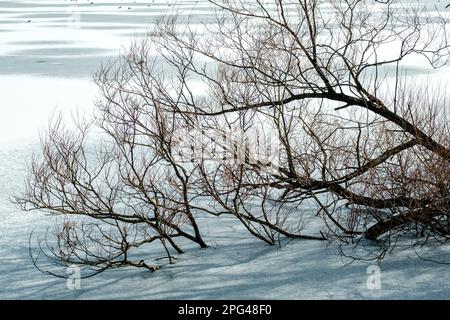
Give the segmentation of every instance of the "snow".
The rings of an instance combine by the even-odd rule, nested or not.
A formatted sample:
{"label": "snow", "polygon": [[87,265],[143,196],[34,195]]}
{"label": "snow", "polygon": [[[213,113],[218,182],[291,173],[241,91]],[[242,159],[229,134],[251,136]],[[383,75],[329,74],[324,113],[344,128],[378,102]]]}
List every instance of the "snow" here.
{"label": "snow", "polygon": [[[450,273],[447,265],[423,261],[410,249],[390,255],[381,263],[381,290],[370,290],[367,286],[368,275],[367,269],[373,262],[353,262],[338,255],[336,245],[315,241],[290,241],[279,247],[270,247],[248,235],[238,223],[230,218],[202,218],[200,222],[210,248],[200,249],[190,246],[185,254],[179,255],[175,265],[166,265],[155,273],[134,269],[111,270],[91,278],[83,279],[79,290],[67,290],[66,280],[44,275],[34,268],[29,257],[28,249],[30,233],[41,234],[54,223],[55,218],[39,213],[25,213],[18,210],[9,200],[10,195],[22,191],[28,163],[38,140],[38,133],[47,123],[50,115],[56,110],[69,114],[78,110],[84,112],[91,110],[96,93],[91,77],[101,62],[116,57],[121,48],[129,43],[131,36],[144,32],[162,13],[170,11],[175,3],[187,14],[195,14],[200,21],[208,19],[209,8],[205,0],[195,1],[150,1],[94,0],[92,5],[87,1],[23,1],[1,0],[0,8],[0,129],[0,299],[217,299],[446,299],[450,297]],[[432,250],[423,249],[427,258],[439,259],[447,257],[449,248],[442,247]],[[436,74],[441,82],[448,80],[448,69],[442,69]],[[426,75],[417,63],[417,72]]]}

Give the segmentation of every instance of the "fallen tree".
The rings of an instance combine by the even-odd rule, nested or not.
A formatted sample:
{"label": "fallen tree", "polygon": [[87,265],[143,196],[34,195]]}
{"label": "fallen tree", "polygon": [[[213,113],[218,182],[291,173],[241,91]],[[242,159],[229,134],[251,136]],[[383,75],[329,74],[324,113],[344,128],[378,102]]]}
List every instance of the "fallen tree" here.
{"label": "fallen tree", "polygon": [[[94,253],[72,232],[56,232],[56,238],[63,243],[51,254],[63,262],[99,266],[100,270],[120,265],[149,266],[145,263],[128,261],[127,252],[131,248],[159,241],[171,259],[170,251],[183,252],[174,239],[184,238],[206,248],[197,219],[203,215],[232,215],[254,236],[271,245],[278,243],[280,237],[316,240],[336,239],[345,241],[392,239],[398,236],[435,237],[443,241],[449,237],[450,151],[448,104],[445,93],[405,72],[405,63],[414,57],[436,69],[446,64],[449,56],[447,20],[419,6],[406,8],[400,0],[375,3],[371,1],[231,1],[210,1],[216,8],[215,21],[200,28],[179,23],[177,15],[162,20],[146,38],[137,40],[118,62],[104,66],[95,77],[101,93],[94,118],[94,127],[100,128],[110,143],[88,160],[85,139],[90,125],[78,125],[74,132],[65,130],[59,120],[51,126],[42,144],[43,156],[33,162],[27,192],[15,199],[25,210],[37,209],[64,215],[83,215],[114,228],[116,236],[107,235],[102,229],[88,239],[93,246],[113,248],[114,254]],[[306,227],[319,218],[321,223],[311,230]]]}

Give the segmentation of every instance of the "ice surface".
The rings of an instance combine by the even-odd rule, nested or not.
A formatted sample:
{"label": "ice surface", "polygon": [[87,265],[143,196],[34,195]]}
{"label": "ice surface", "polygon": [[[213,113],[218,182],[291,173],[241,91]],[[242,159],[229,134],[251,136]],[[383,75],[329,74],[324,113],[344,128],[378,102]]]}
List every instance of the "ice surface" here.
{"label": "ice surface", "polygon": [[[27,164],[38,139],[38,133],[46,124],[50,115],[56,110],[69,114],[77,110],[90,111],[96,91],[90,77],[102,62],[116,56],[122,47],[128,44],[132,35],[144,32],[164,13],[169,13],[177,1],[179,10],[187,14],[194,14],[199,20],[208,21],[210,16],[207,1],[178,1],[149,0],[133,1],[109,0],[77,1],[19,1],[1,0],[0,5],[0,252],[0,298],[7,299],[99,298],[156,299],[182,298],[197,299],[202,298],[217,299],[238,298],[253,299],[342,298],[346,299],[375,298],[389,299],[412,298],[450,298],[450,267],[421,260],[410,250],[387,257],[381,265],[382,290],[368,290],[366,284],[368,263],[360,262],[347,264],[336,253],[336,248],[321,242],[293,241],[280,248],[269,247],[251,237],[232,219],[203,218],[201,224],[211,247],[207,249],[192,248],[178,259],[177,263],[151,274],[146,271],[131,269],[110,271],[82,281],[81,289],[73,291],[67,289],[65,280],[50,277],[42,274],[34,268],[28,255],[28,241],[30,233],[41,234],[55,219],[40,213],[25,213],[18,210],[9,202],[9,196],[22,190]],[[411,61],[410,70],[426,78],[430,71],[422,69],[419,61]],[[449,256],[445,247],[427,254],[434,258]],[[448,80],[448,68],[436,73],[440,82]],[[444,6],[440,1],[426,1],[430,5]]]}

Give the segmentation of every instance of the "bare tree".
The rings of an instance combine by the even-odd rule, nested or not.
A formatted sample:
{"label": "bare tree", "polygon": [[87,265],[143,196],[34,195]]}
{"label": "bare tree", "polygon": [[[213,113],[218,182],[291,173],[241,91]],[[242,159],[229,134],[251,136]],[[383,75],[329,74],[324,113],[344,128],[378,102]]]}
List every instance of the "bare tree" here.
{"label": "bare tree", "polygon": [[[92,272],[88,276],[112,268],[127,266],[143,267],[152,271],[159,269],[157,265],[147,263],[145,259],[131,260],[132,252],[140,248],[148,260],[160,260],[159,256],[148,256],[147,247],[152,244],[159,243],[159,250],[155,248],[155,254],[160,254],[161,247],[172,264],[172,252],[184,253],[175,239],[183,238],[206,248],[187,196],[187,181],[190,172],[175,163],[166,149],[169,142],[164,139],[168,124],[173,120],[154,114],[149,116],[149,121],[154,121],[152,128],[141,135],[137,133],[137,119],[135,128],[123,126],[106,111],[110,102],[106,99],[101,106],[106,109],[97,123],[109,134],[101,145],[87,143],[92,123],[83,120],[77,121],[74,129],[65,126],[60,117],[51,123],[47,134],[42,140],[42,155],[33,160],[26,193],[14,200],[25,210],[42,210],[50,213],[69,217],[48,233],[38,246],[50,262],[66,266],[76,264],[89,267]],[[39,254],[32,260],[37,267]],[[106,124],[108,118],[111,122]]]}
{"label": "bare tree", "polygon": [[[136,41],[117,64],[104,66],[96,77],[102,95],[95,115],[96,125],[109,135],[112,143],[97,156],[95,169],[88,166],[83,135],[61,134],[53,125],[43,143],[44,158],[34,162],[27,193],[16,199],[25,209],[43,209],[53,213],[83,215],[112,224],[121,234],[120,241],[112,240],[114,249],[124,241],[131,247],[155,239],[181,253],[173,238],[184,237],[205,247],[196,219],[198,215],[231,215],[237,218],[251,234],[269,244],[276,244],[280,237],[320,240],[337,239],[345,243],[363,240],[381,240],[390,247],[400,235],[445,240],[449,238],[450,150],[448,107],[445,93],[405,72],[405,63],[410,59],[420,59],[433,68],[445,66],[449,56],[447,19],[419,6],[412,7],[400,1],[373,2],[364,0],[342,1],[303,0],[238,1],[210,1],[216,9],[214,19],[203,25],[184,25],[177,15],[163,19],[145,39]],[[129,242],[122,228],[137,225],[150,226],[156,236],[145,235]]]}

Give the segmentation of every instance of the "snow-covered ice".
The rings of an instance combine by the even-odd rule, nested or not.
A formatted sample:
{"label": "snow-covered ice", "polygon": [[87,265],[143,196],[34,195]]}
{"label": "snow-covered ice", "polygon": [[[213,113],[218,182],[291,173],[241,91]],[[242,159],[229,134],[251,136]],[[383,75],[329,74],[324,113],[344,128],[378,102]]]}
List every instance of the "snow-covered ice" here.
{"label": "snow-covered ice", "polygon": [[[209,244],[209,249],[192,248],[179,257],[175,265],[168,265],[154,273],[133,269],[107,271],[93,278],[83,279],[79,290],[67,290],[66,280],[44,275],[34,268],[29,257],[28,244],[30,233],[41,234],[54,222],[54,218],[40,213],[24,213],[15,208],[9,200],[10,195],[22,191],[27,164],[38,139],[39,130],[45,126],[51,114],[57,109],[67,113],[91,110],[96,90],[90,78],[102,62],[115,57],[130,41],[130,37],[144,33],[163,13],[170,13],[176,3],[182,13],[194,15],[198,21],[206,21],[210,18],[208,1],[119,0],[67,1],[54,0],[26,1],[1,0],[0,5],[0,273],[0,299],[96,299],[105,298],[138,299],[314,299],[318,298],[349,299],[396,299],[407,298],[430,299],[448,299],[450,295],[450,266],[420,260],[411,249],[388,256],[381,264],[381,290],[368,290],[367,283],[369,262],[355,262],[350,264],[339,256],[335,247],[324,242],[306,241],[291,241],[280,247],[269,247],[249,235],[231,218],[203,218],[201,224]],[[448,248],[442,247],[426,253],[427,257],[439,259],[448,255]],[[438,72],[439,78],[444,81],[448,78],[448,68]],[[434,1],[439,7],[444,5],[438,1]]]}

